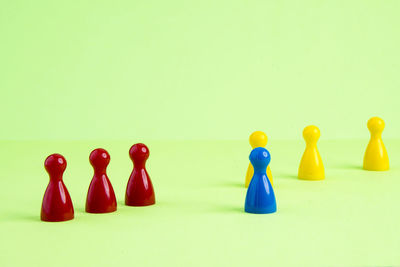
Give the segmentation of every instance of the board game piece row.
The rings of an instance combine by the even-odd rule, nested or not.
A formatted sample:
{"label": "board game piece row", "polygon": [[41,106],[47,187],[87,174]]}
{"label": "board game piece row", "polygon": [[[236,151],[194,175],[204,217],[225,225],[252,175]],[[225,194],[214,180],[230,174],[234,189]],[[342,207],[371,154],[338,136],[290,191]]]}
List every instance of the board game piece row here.
{"label": "board game piece row", "polygon": [[[250,135],[249,142],[253,149],[249,157],[250,161],[245,178],[245,187],[248,187],[245,202],[245,212],[260,214],[274,213],[277,209],[275,196],[273,186],[272,173],[269,165],[271,158],[269,151],[265,148],[268,139],[266,134],[260,131],[256,131]],[[320,131],[317,126],[309,125],[303,131],[303,137],[306,143],[306,147],[300,162],[298,173],[298,178],[304,180],[321,180],[325,179],[325,172],[323,162],[317,147],[317,142],[320,136]],[[368,120],[367,126],[370,132],[371,137],[364,155],[363,165],[363,169],[371,171],[385,171],[389,169],[389,160],[387,152],[382,139],[382,134],[385,124],[381,118],[375,117]]]}
{"label": "board game piece row", "polygon": [[[74,210],[71,198],[67,189],[63,181],[63,174],[67,165],[65,158],[59,154],[52,154],[46,158],[44,165],[46,170],[49,174],[50,180],[43,197],[41,212],[41,220],[53,222],[66,221],[74,218]],[[107,213],[117,211],[117,204],[115,194],[111,183],[106,173],[106,169],[110,161],[110,155],[105,149],[99,148],[92,151],[89,157],[90,164],[93,166],[94,174],[88,189],[85,211],[89,213]],[[149,156],[149,150],[146,145],[139,143],[132,146],[129,151],[130,158],[133,161],[134,167],[127,184],[125,199],[125,204],[129,206],[146,206],[155,204],[155,196],[152,183],[145,166],[146,161]]]}

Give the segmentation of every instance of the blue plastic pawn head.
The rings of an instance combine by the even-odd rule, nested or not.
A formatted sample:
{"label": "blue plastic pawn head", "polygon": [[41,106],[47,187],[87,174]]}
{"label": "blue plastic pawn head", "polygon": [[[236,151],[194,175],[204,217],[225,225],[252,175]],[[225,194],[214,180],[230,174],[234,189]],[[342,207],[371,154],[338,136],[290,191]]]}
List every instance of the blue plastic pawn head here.
{"label": "blue plastic pawn head", "polygon": [[260,170],[265,170],[269,164],[271,159],[271,158],[270,154],[268,150],[262,147],[257,147],[251,151],[249,158],[253,167],[255,171]]}

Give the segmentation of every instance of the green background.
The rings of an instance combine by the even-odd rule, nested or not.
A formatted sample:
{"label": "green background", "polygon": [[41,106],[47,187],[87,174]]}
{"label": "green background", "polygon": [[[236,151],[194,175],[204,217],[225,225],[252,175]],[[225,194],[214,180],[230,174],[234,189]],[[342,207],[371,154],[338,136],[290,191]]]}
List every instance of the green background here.
{"label": "green background", "polygon": [[[0,1],[0,110],[2,126],[0,136],[0,266],[240,266],[392,266],[400,264],[400,198],[398,192],[400,185],[400,108],[398,104],[400,95],[400,1],[261,1],[210,1],[40,1]],[[278,209],[276,214],[261,216],[245,214],[243,208],[246,191],[243,186],[250,149],[248,137],[253,130],[264,130],[269,138],[268,147],[272,156],[271,166]],[[43,164],[45,157],[56,152],[64,155],[68,163],[64,178],[75,207],[75,220],[63,223],[44,223],[39,220],[40,206],[48,180]],[[108,173],[117,195],[118,211],[112,214],[96,215],[84,213],[85,196],[93,173],[88,161],[89,152],[96,147],[106,148],[112,157]],[[148,169],[155,188],[157,205],[143,209],[123,206],[124,192],[132,167],[127,151],[135,142],[144,142],[151,148]],[[297,168],[305,146],[300,133],[307,124],[315,124],[322,130],[319,147],[326,171],[326,180],[314,182],[297,180]],[[365,122],[372,116],[381,116],[386,122],[384,140],[389,154],[391,170],[387,172],[369,172],[361,170],[363,154],[369,137]]]}
{"label": "green background", "polygon": [[[243,209],[246,190],[243,185],[248,163],[249,145],[247,141],[147,141],[151,154],[146,166],[155,188],[157,202],[155,206],[143,208],[128,207],[123,204],[125,189],[132,167],[128,152],[131,142],[127,141],[15,142],[1,142],[0,160],[5,167],[0,168],[1,183],[0,232],[0,267],[19,266],[91,266],[95,267],[118,266],[350,266],[398,266],[400,262],[400,199],[399,195],[400,181],[400,141],[389,140],[385,143],[390,150],[391,170],[387,172],[368,172],[361,169],[366,141],[320,141],[319,148],[326,168],[326,179],[322,181],[304,181],[297,179],[297,169],[304,146],[304,141],[271,141],[269,147],[272,157],[271,167],[278,208],[277,213],[268,215],[257,215],[244,213]],[[43,168],[44,157],[55,151],[61,152],[66,158],[68,164],[64,178],[74,204],[76,219],[63,223],[46,223],[39,220],[41,202],[48,178]],[[111,156],[108,175],[114,187],[118,203],[118,210],[111,214],[96,215],[84,213],[86,195],[93,171],[88,161],[89,151],[98,146],[107,148]]]}
{"label": "green background", "polygon": [[365,123],[370,116],[379,115],[387,121],[386,137],[396,138],[400,128],[398,103],[400,83],[398,78],[400,67],[400,2],[396,0],[388,1],[320,1],[263,1],[259,0],[241,1],[234,0],[168,1],[16,1],[1,1],[0,12],[0,77],[2,126],[0,139],[123,139],[138,138],[158,140],[173,139],[241,139],[256,129],[265,129],[273,139],[294,139],[300,136],[302,128],[309,123],[319,125],[323,138],[366,138]]}

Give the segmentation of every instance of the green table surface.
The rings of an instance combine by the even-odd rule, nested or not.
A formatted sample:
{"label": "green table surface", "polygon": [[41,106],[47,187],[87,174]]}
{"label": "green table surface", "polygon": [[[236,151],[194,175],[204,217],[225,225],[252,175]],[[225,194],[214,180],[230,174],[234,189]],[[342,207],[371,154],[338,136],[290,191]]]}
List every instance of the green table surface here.
{"label": "green table surface", "polygon": [[[246,190],[243,186],[250,149],[248,141],[147,141],[150,151],[147,168],[155,188],[157,204],[149,207],[128,207],[124,205],[124,192],[132,167],[128,154],[129,147],[138,140],[124,141],[28,141],[24,142],[2,141],[0,155],[0,201],[0,266],[236,266],[392,266],[400,264],[400,140],[384,140],[389,154],[391,170],[386,172],[369,172],[361,169],[364,150],[368,140],[320,140],[319,148],[325,167],[326,177],[325,181],[302,181],[297,179],[297,169],[304,147],[304,140],[290,141],[269,140],[268,148],[272,155],[271,168],[274,179],[278,210],[276,214],[264,215],[245,214],[243,210]],[[60,153],[66,157],[67,163],[64,181],[71,195],[75,210],[75,219],[69,222],[55,223],[41,222],[39,218],[42,198],[49,179],[43,167],[44,158],[51,153]],[[89,153],[98,146],[108,150],[111,156],[108,175],[114,187],[118,203],[118,210],[110,214],[93,215],[84,212],[86,194],[93,172],[88,160]]]}

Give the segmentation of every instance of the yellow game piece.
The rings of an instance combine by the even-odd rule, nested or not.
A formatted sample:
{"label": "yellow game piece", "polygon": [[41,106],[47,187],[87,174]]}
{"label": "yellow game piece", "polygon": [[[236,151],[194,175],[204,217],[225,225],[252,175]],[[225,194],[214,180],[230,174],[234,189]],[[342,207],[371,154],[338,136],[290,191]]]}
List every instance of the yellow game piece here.
{"label": "yellow game piece", "polygon": [[321,180],[325,178],[324,172],[324,168],[322,160],[317,147],[317,142],[320,136],[320,130],[315,126],[311,125],[306,127],[303,131],[303,137],[306,143],[306,148],[302,157],[299,168],[298,173],[298,178],[306,180]]}
{"label": "yellow game piece", "polygon": [[381,118],[377,117],[372,117],[374,118],[369,119],[367,125],[371,135],[371,137],[365,152],[363,166],[364,170],[378,171],[382,171],[389,170],[389,162],[388,155],[381,136],[385,126],[384,122]]}
{"label": "yellow game piece", "polygon": [[[268,139],[266,134],[264,132],[260,131],[255,131],[250,135],[249,139],[250,145],[251,145],[253,149],[257,147],[265,147],[267,144]],[[253,165],[250,162],[249,164],[246,175],[245,182],[246,189],[249,185],[254,173]],[[267,167],[267,177],[268,177],[271,184],[273,187],[273,180],[272,175],[269,164]]]}

